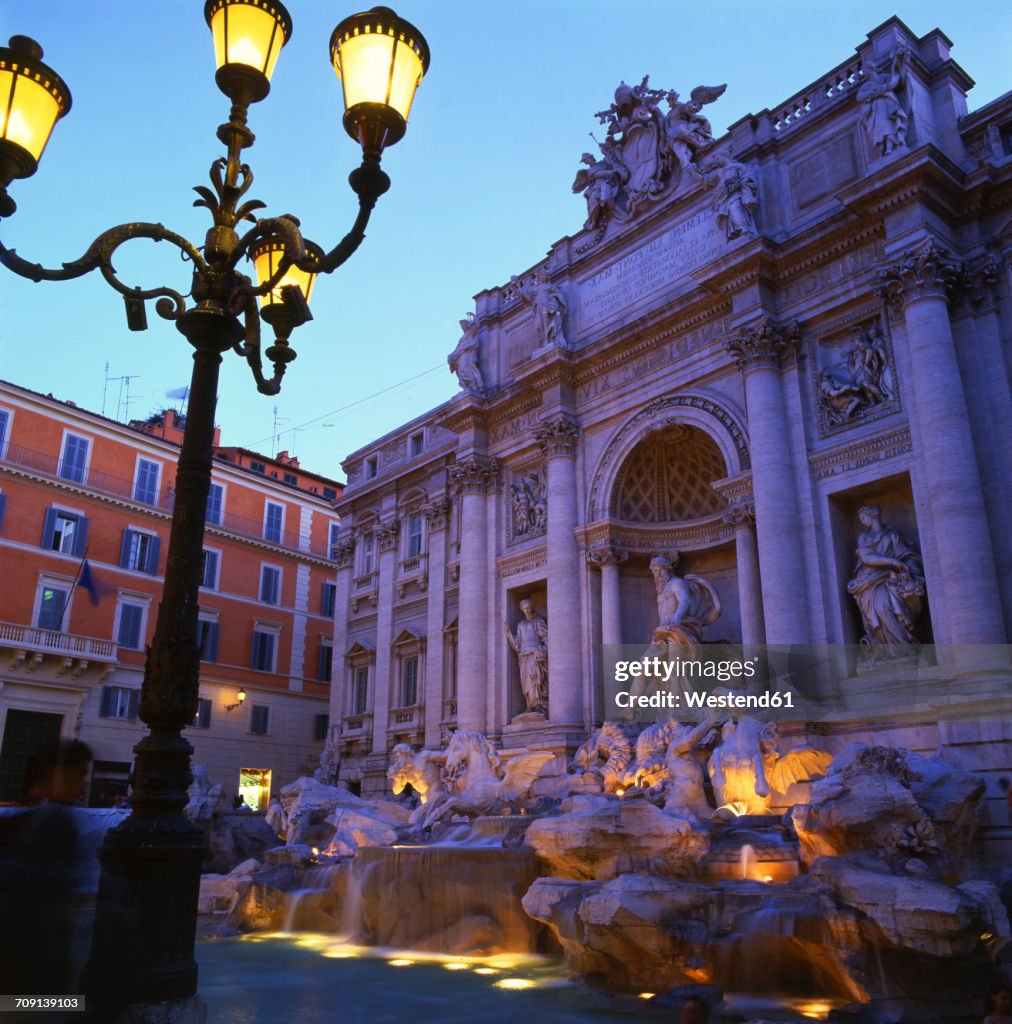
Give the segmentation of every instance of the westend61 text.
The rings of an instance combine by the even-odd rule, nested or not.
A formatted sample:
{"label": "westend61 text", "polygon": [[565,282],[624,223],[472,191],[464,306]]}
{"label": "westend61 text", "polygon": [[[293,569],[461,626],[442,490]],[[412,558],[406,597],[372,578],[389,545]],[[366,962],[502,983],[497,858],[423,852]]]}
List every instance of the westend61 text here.
{"label": "westend61 text", "polygon": [[614,698],[616,706],[621,709],[641,708],[662,709],[735,709],[764,708],[768,709],[793,708],[793,694],[789,692],[769,691],[759,694],[748,694],[700,691],[677,694],[670,691],[660,691],[649,694],[634,694],[629,691],[619,691]]}

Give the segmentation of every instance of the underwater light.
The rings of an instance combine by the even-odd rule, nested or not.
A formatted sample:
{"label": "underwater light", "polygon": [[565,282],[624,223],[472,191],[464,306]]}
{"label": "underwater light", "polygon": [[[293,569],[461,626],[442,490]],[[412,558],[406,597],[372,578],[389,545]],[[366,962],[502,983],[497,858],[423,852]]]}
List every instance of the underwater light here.
{"label": "underwater light", "polygon": [[402,959],[392,959],[388,961],[389,966],[401,967],[414,965],[417,961],[410,959]]}
{"label": "underwater light", "polygon": [[494,983],[494,987],[511,990],[522,990],[536,987],[536,982],[529,979],[517,978],[505,978]]}

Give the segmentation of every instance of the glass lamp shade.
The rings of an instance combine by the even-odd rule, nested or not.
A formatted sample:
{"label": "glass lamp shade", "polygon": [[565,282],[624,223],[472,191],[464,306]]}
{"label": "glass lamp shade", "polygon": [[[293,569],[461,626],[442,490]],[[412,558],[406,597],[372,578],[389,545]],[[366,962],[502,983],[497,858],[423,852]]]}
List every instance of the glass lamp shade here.
{"label": "glass lamp shade", "polygon": [[4,187],[15,178],[27,177],[34,173],[57,119],[67,113],[71,106],[71,95],[63,80],[42,62],[43,51],[37,43],[25,36],[13,36],[8,47],[0,48],[0,180]]}
{"label": "glass lamp shade", "polygon": [[[284,275],[270,291],[261,297],[261,307],[266,311],[275,306],[282,306],[284,302],[282,289],[290,285],[296,285],[308,305],[318,272],[303,270],[293,265],[288,268]],[[266,239],[257,243],[250,252],[258,285],[261,286],[274,275],[284,254],[284,245],[280,240]],[[318,263],[324,254],[320,247],[310,242],[305,242],[306,256]]]}
{"label": "glass lamp shade", "polygon": [[382,150],[384,146],[394,144],[403,137],[415,92],[428,68],[430,59],[428,44],[416,28],[387,7],[375,7],[368,12],[351,16],[340,23],[333,32],[330,44],[331,59],[343,89],[346,112],[343,121],[346,131],[366,149]]}
{"label": "glass lamp shade", "polygon": [[216,81],[220,89],[234,102],[252,103],[263,99],[269,93],[271,77],[280,51],[292,34],[292,20],[285,7],[274,0],[206,0],[204,14],[213,36],[217,70]]}

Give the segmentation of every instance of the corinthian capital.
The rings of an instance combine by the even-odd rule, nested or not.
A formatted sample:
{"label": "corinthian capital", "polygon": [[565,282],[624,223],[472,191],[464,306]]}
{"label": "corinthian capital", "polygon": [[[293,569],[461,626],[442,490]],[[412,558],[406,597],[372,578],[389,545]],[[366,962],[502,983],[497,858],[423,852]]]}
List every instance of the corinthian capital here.
{"label": "corinthian capital", "polygon": [[450,482],[459,493],[485,493],[493,483],[498,472],[498,461],[484,456],[476,455],[470,455],[459,460],[449,467],[449,474]]}
{"label": "corinthian capital", "polygon": [[750,525],[755,524],[755,510],[753,502],[741,502],[733,505],[725,512],[722,518],[724,522],[735,527]]}
{"label": "corinthian capital", "polygon": [[739,369],[746,372],[758,369],[778,369],[788,355],[796,349],[800,336],[800,329],[796,320],[782,325],[768,317],[764,317],[756,323],[741,330],[739,334],[724,341],[726,350],[733,356]]}
{"label": "corinthian capital", "polygon": [[935,297],[946,299],[962,280],[964,276],[964,265],[953,258],[950,252],[932,239],[906,253],[897,263],[880,271],[880,276],[883,282],[882,292],[888,300],[898,305],[902,305],[920,298]]}
{"label": "corinthian capital", "polygon": [[337,569],[343,569],[351,566],[355,547],[355,543],[352,537],[346,537],[336,543],[333,548],[331,554],[332,559],[337,563]]}
{"label": "corinthian capital", "polygon": [[541,424],[534,432],[534,437],[543,454],[549,457],[557,456],[574,457],[576,445],[579,434],[579,427],[573,418],[564,414],[561,414],[542,420]]}
{"label": "corinthian capital", "polygon": [[451,509],[451,502],[449,498],[444,496],[433,501],[423,508],[430,532],[445,529],[448,523]]}
{"label": "corinthian capital", "polygon": [[385,521],[376,527],[374,531],[380,552],[388,551],[396,547],[399,537],[400,521],[397,517]]}
{"label": "corinthian capital", "polygon": [[588,562],[600,569],[606,566],[617,566],[622,564],[628,560],[628,553],[609,545],[600,547],[595,548],[588,552],[587,557]]}

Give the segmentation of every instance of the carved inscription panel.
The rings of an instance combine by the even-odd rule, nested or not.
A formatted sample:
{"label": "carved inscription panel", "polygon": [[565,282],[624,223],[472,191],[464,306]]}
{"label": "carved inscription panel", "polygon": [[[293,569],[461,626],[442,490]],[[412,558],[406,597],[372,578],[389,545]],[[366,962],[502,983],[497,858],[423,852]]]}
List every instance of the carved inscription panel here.
{"label": "carved inscription panel", "polygon": [[727,249],[725,234],[717,225],[714,211],[707,209],[697,213],[673,227],[648,243],[585,280],[579,287],[577,308],[579,321],[578,334],[583,334],[647,296],[725,253]]}

